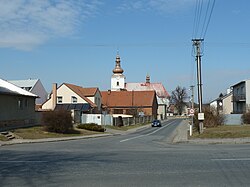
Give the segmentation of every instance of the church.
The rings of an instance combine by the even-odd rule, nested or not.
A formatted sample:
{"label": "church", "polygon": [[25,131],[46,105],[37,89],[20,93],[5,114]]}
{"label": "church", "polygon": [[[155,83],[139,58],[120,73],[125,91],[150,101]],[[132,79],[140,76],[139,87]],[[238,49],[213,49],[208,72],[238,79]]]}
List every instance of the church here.
{"label": "church", "polygon": [[138,116],[153,116],[153,118],[163,119],[166,118],[166,110],[168,102],[168,98],[169,96],[163,85],[160,83],[150,83],[150,78],[148,75],[147,78],[146,83],[126,83],[126,78],[123,73],[124,71],[121,67],[121,60],[119,54],[117,54],[115,62],[115,67],[113,70],[113,74],[111,77],[111,89],[107,91],[102,91],[102,103],[108,114],[118,114]]}

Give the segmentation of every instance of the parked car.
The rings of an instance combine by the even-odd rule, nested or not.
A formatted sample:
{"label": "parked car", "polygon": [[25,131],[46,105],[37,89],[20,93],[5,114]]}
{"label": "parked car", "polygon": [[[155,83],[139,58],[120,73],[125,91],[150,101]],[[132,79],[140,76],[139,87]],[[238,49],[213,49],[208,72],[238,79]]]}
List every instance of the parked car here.
{"label": "parked car", "polygon": [[160,120],[153,120],[151,126],[154,127],[161,127],[162,126]]}

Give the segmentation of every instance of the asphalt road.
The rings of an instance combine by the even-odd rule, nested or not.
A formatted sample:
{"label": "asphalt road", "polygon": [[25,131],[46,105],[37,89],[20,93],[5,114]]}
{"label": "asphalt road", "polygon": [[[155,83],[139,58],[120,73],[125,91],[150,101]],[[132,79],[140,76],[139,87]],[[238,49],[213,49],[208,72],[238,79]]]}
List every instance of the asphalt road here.
{"label": "asphalt road", "polygon": [[250,147],[248,144],[230,145],[203,145],[181,144],[170,144],[171,133],[182,120],[171,120],[164,123],[162,128],[149,128],[127,135],[89,139],[58,142],[14,145],[0,147],[0,186],[59,186],[114,187],[131,187],[181,186],[250,186]]}

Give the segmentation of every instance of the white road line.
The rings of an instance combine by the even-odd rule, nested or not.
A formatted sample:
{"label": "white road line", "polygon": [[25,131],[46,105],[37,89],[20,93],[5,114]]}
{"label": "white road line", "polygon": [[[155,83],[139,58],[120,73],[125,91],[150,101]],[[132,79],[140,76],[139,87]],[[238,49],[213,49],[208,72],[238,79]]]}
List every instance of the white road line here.
{"label": "white road line", "polygon": [[44,163],[48,161],[31,161],[27,160],[29,161],[0,161],[0,163]]}
{"label": "white road line", "polygon": [[210,159],[213,161],[250,161],[250,158],[227,158],[229,159],[225,158],[221,158],[223,159]]}
{"label": "white road line", "polygon": [[143,135],[136,136],[131,138],[125,139],[120,141],[121,143],[124,142],[128,141],[142,137],[151,135],[159,131],[159,130],[163,130],[162,129],[167,127],[175,121],[170,122],[168,125],[167,125],[157,129],[157,130],[154,131],[150,133]]}

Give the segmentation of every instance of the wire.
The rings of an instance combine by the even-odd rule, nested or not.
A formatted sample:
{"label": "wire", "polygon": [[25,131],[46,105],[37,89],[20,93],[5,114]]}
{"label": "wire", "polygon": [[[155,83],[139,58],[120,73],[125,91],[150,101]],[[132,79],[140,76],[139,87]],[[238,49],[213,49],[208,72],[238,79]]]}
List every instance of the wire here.
{"label": "wire", "polygon": [[197,36],[197,35],[199,31],[202,14],[203,4],[203,0],[196,0],[195,14],[194,19],[193,33],[193,37]]}
{"label": "wire", "polygon": [[[215,5],[215,0],[207,0],[207,4],[203,3],[206,1],[202,0],[196,0],[195,12],[193,29],[192,38],[198,38],[199,35],[199,38],[204,39],[207,33],[209,24],[210,24],[211,19],[212,15]],[[205,13],[202,12],[205,10]],[[205,8],[206,5],[206,9]]]}
{"label": "wire", "polygon": [[207,31],[211,18],[214,8],[215,4],[215,0],[213,0],[213,2],[211,10],[207,24],[205,31],[203,35],[203,38],[205,38]]}
{"label": "wire", "polygon": [[[208,11],[210,6],[210,2],[212,1],[209,0],[208,3],[206,11],[204,20],[201,33],[205,32],[204,31],[205,25],[207,19]],[[201,37],[200,36],[200,38],[201,38]]]}

